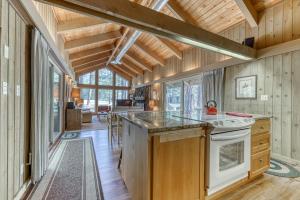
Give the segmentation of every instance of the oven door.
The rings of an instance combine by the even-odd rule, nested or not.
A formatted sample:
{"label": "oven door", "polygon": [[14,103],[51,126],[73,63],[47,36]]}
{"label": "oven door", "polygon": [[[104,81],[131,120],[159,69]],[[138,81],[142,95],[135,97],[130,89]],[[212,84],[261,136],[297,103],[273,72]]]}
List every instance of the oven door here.
{"label": "oven door", "polygon": [[244,129],[246,130],[241,130],[229,132],[210,135],[210,151],[209,172],[208,195],[212,194],[230,185],[239,180],[248,176],[248,172],[250,169],[250,129]]}

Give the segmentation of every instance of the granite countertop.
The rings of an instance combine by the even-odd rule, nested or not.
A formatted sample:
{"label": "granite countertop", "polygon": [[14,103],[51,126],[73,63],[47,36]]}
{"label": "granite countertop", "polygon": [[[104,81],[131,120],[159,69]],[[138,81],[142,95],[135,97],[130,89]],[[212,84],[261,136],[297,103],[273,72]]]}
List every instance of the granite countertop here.
{"label": "granite countertop", "polygon": [[129,112],[127,113],[120,113],[117,115],[124,119],[129,121],[138,126],[144,128],[148,130],[148,133],[154,133],[167,131],[171,131],[183,129],[193,128],[206,127],[208,123],[189,119],[177,117],[174,115],[178,112]]}
{"label": "granite countertop", "polygon": [[[195,112],[191,113],[173,112],[125,112],[123,113],[117,113],[120,117],[131,122],[140,127],[147,129],[149,133],[154,133],[167,131],[171,131],[183,129],[193,128],[206,127],[210,126],[210,121],[236,118],[240,117],[226,115],[225,113],[218,113],[218,115],[207,115],[203,113]],[[271,118],[268,116],[257,114],[251,114],[255,120]]]}

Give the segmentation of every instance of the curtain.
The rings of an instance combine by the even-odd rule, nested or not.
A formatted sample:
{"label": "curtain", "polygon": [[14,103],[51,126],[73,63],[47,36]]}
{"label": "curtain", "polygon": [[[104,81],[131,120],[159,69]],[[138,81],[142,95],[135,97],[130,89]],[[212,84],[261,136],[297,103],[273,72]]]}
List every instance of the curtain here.
{"label": "curtain", "polygon": [[208,72],[205,72],[203,75],[203,80],[202,95],[202,99],[204,106],[208,100],[215,100],[218,106],[218,110],[221,111],[223,111],[223,89],[224,73],[224,69],[219,69]]}
{"label": "curtain", "polygon": [[50,66],[48,54],[49,50],[48,44],[41,34],[37,29],[34,29],[32,33],[32,61],[31,65],[32,67],[31,71],[32,86],[31,119],[31,142],[32,164],[31,168],[32,174],[32,182],[34,183],[38,182],[45,173],[48,166],[48,147],[49,143],[50,123],[50,85],[49,80]]}

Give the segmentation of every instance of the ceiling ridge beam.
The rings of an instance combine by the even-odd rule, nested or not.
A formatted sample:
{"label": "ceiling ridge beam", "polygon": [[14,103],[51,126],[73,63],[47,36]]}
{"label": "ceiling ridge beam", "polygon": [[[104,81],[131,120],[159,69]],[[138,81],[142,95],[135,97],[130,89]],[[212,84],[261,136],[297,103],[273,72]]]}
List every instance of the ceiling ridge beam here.
{"label": "ceiling ridge beam", "polygon": [[141,30],[166,38],[197,47],[206,49],[233,57],[245,60],[250,60],[256,58],[256,50],[252,48],[243,45],[239,43],[210,32],[203,29],[156,11],[138,4],[125,0],[115,0],[111,1],[103,0],[37,0],[39,1],[67,9],[84,14],[101,18],[120,24]]}
{"label": "ceiling ridge beam", "polygon": [[166,62],[165,60],[158,55],[156,54],[145,45],[141,42],[137,40],[134,45],[134,46],[149,57],[154,60],[161,66],[165,66]]}
{"label": "ceiling ridge beam", "polygon": [[77,60],[73,62],[72,63],[73,68],[75,68],[88,63],[92,62],[96,60],[100,60],[105,58],[109,58],[110,54],[111,56],[110,52],[103,52],[105,53],[96,54],[89,57],[86,57],[82,59],[78,60]]}
{"label": "ceiling ridge beam", "polygon": [[239,8],[240,10],[243,14],[245,18],[248,22],[251,27],[254,28],[258,26],[258,14],[251,2],[250,0],[234,0]]}
{"label": "ceiling ridge beam", "polygon": [[80,17],[82,18],[78,18],[70,20],[65,21],[57,25],[57,32],[60,33],[66,33],[68,32],[80,30],[80,29],[89,27],[99,25],[109,23],[106,21],[98,18],[90,17]]}
{"label": "ceiling ridge beam", "polygon": [[151,72],[153,71],[153,68],[147,64],[139,58],[131,53],[131,52],[128,51],[124,56],[125,57],[130,60],[138,66],[143,69]]}
{"label": "ceiling ridge beam", "polygon": [[82,51],[75,53],[70,54],[69,57],[70,60],[73,61],[81,59],[97,54],[106,52],[110,51],[114,49],[114,45],[104,45],[106,46],[98,47]]}
{"label": "ceiling ridge beam", "polygon": [[114,32],[109,32],[100,34],[87,37],[85,37],[69,41],[65,42],[65,49],[71,49],[79,47],[88,45],[105,41],[116,39],[121,37],[121,33],[118,31],[112,31]]}

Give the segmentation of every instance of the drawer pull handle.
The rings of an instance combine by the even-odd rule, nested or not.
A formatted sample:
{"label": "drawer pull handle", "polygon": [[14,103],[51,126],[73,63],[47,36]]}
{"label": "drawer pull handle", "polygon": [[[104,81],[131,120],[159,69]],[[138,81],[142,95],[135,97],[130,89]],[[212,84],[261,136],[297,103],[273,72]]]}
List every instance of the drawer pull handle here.
{"label": "drawer pull handle", "polygon": [[260,159],[259,162],[262,163],[263,161],[263,159]]}
{"label": "drawer pull handle", "polygon": [[261,125],[260,129],[264,129],[263,125],[262,127]]}
{"label": "drawer pull handle", "polygon": [[259,145],[263,145],[264,143],[263,142],[259,142]]}

